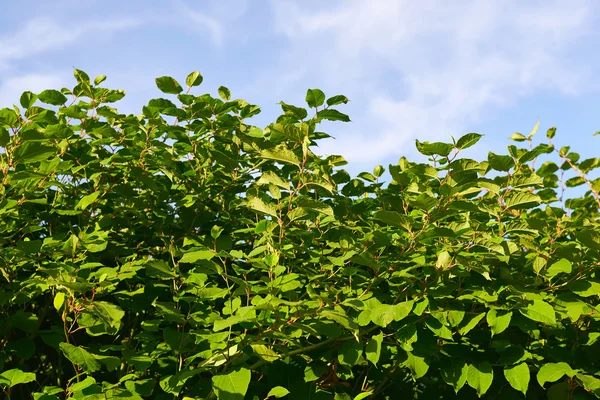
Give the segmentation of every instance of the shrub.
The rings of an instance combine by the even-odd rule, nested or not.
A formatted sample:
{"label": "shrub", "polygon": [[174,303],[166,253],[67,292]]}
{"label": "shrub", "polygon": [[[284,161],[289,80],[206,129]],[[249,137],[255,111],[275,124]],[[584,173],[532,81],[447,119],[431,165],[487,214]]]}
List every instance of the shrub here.
{"label": "shrub", "polygon": [[[348,101],[342,94],[328,98],[317,88],[306,92],[308,110],[281,102],[283,114],[264,130],[246,122],[261,109],[242,100],[231,100],[228,88],[220,87],[219,98],[189,93],[203,81],[198,71],[186,77],[187,91],[172,77],[157,78],[156,85],[169,97],[150,100],[140,116],[119,114],[110,104],[124,97],[124,91],[102,88],[103,75],[92,82],[86,73],[75,69],[75,88],[22,94],[19,107],[0,109],[0,234],[2,238],[0,312],[0,385],[12,399],[198,398],[232,400],[276,398],[303,399],[440,398],[568,398],[600,398],[599,254],[600,250],[599,199],[600,180],[586,177],[600,163],[598,158],[582,160],[567,147],[556,151],[551,143],[556,129],[548,130],[548,144],[532,145],[532,135],[514,134],[512,139],[530,146],[509,146],[509,155],[490,154],[485,162],[459,157],[460,151],[475,144],[482,135],[469,133],[453,143],[416,142],[427,163],[412,162],[404,158],[388,168],[392,182],[382,183],[383,166],[353,178],[340,167],[346,163],[340,155],[318,156],[311,150],[326,134],[317,130],[321,120],[350,121],[338,108]],[[589,189],[580,196],[562,202],[564,188],[583,185]],[[557,154],[554,159],[535,167],[536,158]],[[567,181],[563,172],[575,172]]]}

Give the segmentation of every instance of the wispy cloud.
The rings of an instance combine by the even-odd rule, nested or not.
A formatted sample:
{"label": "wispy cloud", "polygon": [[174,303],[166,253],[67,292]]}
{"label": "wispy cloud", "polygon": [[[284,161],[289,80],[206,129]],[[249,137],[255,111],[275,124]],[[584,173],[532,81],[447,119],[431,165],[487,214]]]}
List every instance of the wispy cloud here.
{"label": "wispy cloud", "polygon": [[0,107],[7,107],[19,100],[20,96],[23,92],[28,90],[37,93],[47,89],[59,88],[64,86],[66,79],[60,75],[54,74],[29,74],[5,80],[0,84]]}
{"label": "wispy cloud", "polygon": [[0,37],[0,64],[31,57],[41,53],[63,48],[75,42],[88,33],[104,34],[131,28],[140,25],[142,21],[132,18],[120,18],[96,20],[89,20],[76,24],[59,24],[55,19],[48,17],[38,17],[26,22],[23,28],[13,34]]}
{"label": "wispy cloud", "polygon": [[215,47],[221,47],[225,44],[226,40],[236,36],[236,40],[243,40],[246,32],[240,31],[240,27],[245,23],[239,21],[250,9],[251,2],[248,0],[232,0],[228,1],[216,0],[203,0],[200,7],[198,7],[198,2],[179,0],[172,0],[172,10],[176,18],[172,18],[172,24],[177,26],[178,29],[184,29],[193,31],[205,37],[208,36]]}
{"label": "wispy cloud", "polygon": [[18,63],[32,58],[41,54],[48,53],[67,48],[77,42],[84,39],[88,34],[105,35],[135,27],[141,24],[142,20],[131,18],[123,18],[85,19],[77,23],[61,24],[54,18],[50,16],[32,18],[26,22],[22,28],[10,34],[0,36],[0,69],[3,73],[0,83],[0,103],[3,107],[18,101],[20,94],[24,91],[29,90],[36,92],[52,88],[59,88],[71,83],[66,79],[67,69],[58,73],[43,71],[23,72],[17,68]]}
{"label": "wispy cloud", "polygon": [[289,39],[289,50],[282,55],[280,64],[267,74],[284,76],[301,59],[302,65],[309,66],[301,83],[321,75],[323,85],[338,89],[369,104],[367,111],[358,117],[352,127],[344,127],[344,140],[325,143],[322,151],[346,154],[350,160],[366,163],[406,153],[408,143],[412,149],[414,139],[431,140],[448,139],[450,134],[458,135],[480,120],[486,110],[510,106],[520,99],[540,91],[550,91],[565,95],[576,95],[600,87],[591,70],[576,60],[570,59],[570,49],[590,34],[593,23],[590,17],[593,3],[583,0],[567,4],[558,0],[527,5],[517,1],[492,2],[481,0],[449,2],[430,0],[416,2],[409,0],[351,0],[329,3],[329,10],[317,9],[304,1],[272,1],[275,14],[275,29]]}
{"label": "wispy cloud", "polygon": [[[206,13],[195,10],[182,1],[175,1],[174,3],[177,13],[181,15],[183,20],[187,20],[194,25],[187,23],[183,26],[200,33],[208,33],[211,38],[214,45],[218,47],[223,45],[225,37],[225,27],[217,18],[210,16]],[[180,23],[181,19],[178,19],[177,23]]]}

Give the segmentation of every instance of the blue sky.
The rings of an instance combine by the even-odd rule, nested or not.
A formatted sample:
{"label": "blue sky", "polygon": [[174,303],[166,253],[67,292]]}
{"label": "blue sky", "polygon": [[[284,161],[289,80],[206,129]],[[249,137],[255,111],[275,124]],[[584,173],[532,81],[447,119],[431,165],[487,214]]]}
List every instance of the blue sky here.
{"label": "blue sky", "polygon": [[414,140],[444,141],[472,131],[486,135],[467,155],[476,158],[486,157],[488,151],[504,152],[513,131],[528,133],[540,117],[539,141],[545,141],[545,129],[557,125],[556,145],[570,145],[584,157],[596,156],[600,138],[591,135],[600,129],[600,75],[598,69],[600,58],[600,3],[592,0],[553,1],[423,0],[208,0],[148,1],[136,0],[40,1],[24,0],[5,4],[0,19],[0,108],[17,103],[21,91],[75,86],[71,68],[76,67],[92,75],[107,74],[106,87],[126,89],[127,97],[118,104],[121,110],[139,114],[145,101],[162,95],[154,85],[155,77],[169,74],[182,82],[190,71],[199,70],[206,79],[196,93],[215,93],[219,85],[230,87],[233,96],[261,106],[264,112],[253,123],[263,127],[279,115],[278,101],[301,105],[307,88],[321,88],[327,95],[346,94],[352,102],[340,110],[349,113],[353,123],[329,123],[324,128],[338,139],[323,142],[320,152],[345,155],[353,173],[396,162],[400,156],[415,156]]}

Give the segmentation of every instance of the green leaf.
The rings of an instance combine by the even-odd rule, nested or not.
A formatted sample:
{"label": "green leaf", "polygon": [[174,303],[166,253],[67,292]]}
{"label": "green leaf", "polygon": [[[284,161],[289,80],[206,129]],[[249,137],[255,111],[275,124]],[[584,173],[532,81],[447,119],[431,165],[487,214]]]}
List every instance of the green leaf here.
{"label": "green leaf", "polygon": [[321,106],[324,102],[326,97],[324,93],[324,92],[319,89],[308,89],[306,95],[306,101],[309,107],[313,108]]}
{"label": "green leaf", "polygon": [[14,159],[23,164],[29,164],[41,161],[47,160],[51,156],[56,154],[56,150],[54,148],[46,146],[38,142],[27,141],[23,143],[16,147],[13,153]]}
{"label": "green leaf", "polygon": [[574,293],[582,297],[586,297],[597,296],[600,291],[600,283],[595,281],[587,280],[579,280],[568,284],[567,288]]}
{"label": "green leaf", "polygon": [[246,206],[251,209],[274,217],[278,217],[277,209],[275,205],[266,203],[261,199],[257,197],[249,197],[246,203]]}
{"label": "green leaf", "polygon": [[463,387],[466,382],[469,368],[464,360],[456,359],[451,359],[444,362],[440,371],[444,382],[453,387],[456,394]]}
{"label": "green leaf", "polygon": [[281,358],[280,355],[271,349],[264,345],[258,344],[252,344],[251,347],[254,354],[263,360],[268,362],[272,362],[276,361]]}
{"label": "green leaf", "polygon": [[408,357],[404,364],[407,368],[409,368],[414,378],[418,379],[424,376],[428,372],[429,366],[427,360],[423,357],[417,356],[409,352],[407,352]]}
{"label": "green leaf", "polygon": [[393,321],[399,321],[403,319],[409,315],[412,309],[414,302],[412,301],[405,301],[407,302],[402,302],[395,305],[390,305],[382,304],[374,308],[371,312],[371,321],[377,325],[382,327],[386,327],[388,325]]}
{"label": "green leaf", "polygon": [[214,321],[214,325],[213,328],[214,332],[218,332],[233,326],[242,322],[252,321],[256,319],[256,310],[254,306],[244,306],[246,307],[241,307],[237,310],[236,315],[232,316],[228,318]]}
{"label": "green leaf", "polygon": [[537,132],[539,128],[540,121],[538,117],[538,120],[534,127],[528,136],[527,139],[531,139]]}
{"label": "green leaf", "polygon": [[332,121],[337,121],[350,122],[350,120],[349,116],[338,111],[334,109],[326,109],[318,112],[317,116],[321,119],[324,119]]}
{"label": "green leaf", "polygon": [[556,133],[557,128],[556,127],[552,127],[548,129],[546,135],[548,139],[553,139]]}
{"label": "green leaf", "polygon": [[99,85],[106,80],[106,75],[99,75],[94,78],[94,83],[97,87]]}
{"label": "green leaf", "polygon": [[164,260],[150,260],[146,262],[146,270],[145,268],[146,274],[150,277],[155,277],[161,279],[169,279],[177,277],[177,275],[171,268]]}
{"label": "green leaf", "polygon": [[505,198],[505,204],[507,209],[521,209],[532,208],[538,206],[543,200],[536,194],[531,193],[527,192],[523,192],[511,191]]}
{"label": "green leaf", "polygon": [[199,250],[185,253],[179,261],[181,263],[194,263],[201,260],[210,260],[217,254],[213,251],[209,250]]}
{"label": "green leaf", "polygon": [[543,387],[545,383],[550,382],[555,382],[561,378],[565,375],[572,377],[575,375],[575,371],[565,362],[559,362],[557,363],[547,363],[543,365],[539,370],[537,374],[537,380],[539,384]]}
{"label": "green leaf", "polygon": [[522,155],[518,158],[520,163],[525,163],[534,159],[542,154],[547,154],[551,153],[554,149],[554,145],[543,144],[539,144],[538,146]]}
{"label": "green leaf", "polygon": [[327,99],[327,104],[328,106],[332,106],[342,104],[347,104],[349,100],[348,99],[346,96],[340,95],[336,95]]}
{"label": "green leaf", "polygon": [[502,171],[506,172],[515,166],[513,158],[509,156],[503,155],[497,155],[489,151],[488,156],[488,162],[491,168],[497,171]]}
{"label": "green leaf", "polygon": [[120,320],[124,317],[125,313],[120,307],[114,304],[108,302],[102,301],[94,301],[91,306],[92,312],[108,325],[114,328],[120,327]]}
{"label": "green leaf", "polygon": [[4,109],[0,109],[0,125],[5,124],[3,125],[7,125],[11,127],[16,127],[18,124],[19,119],[18,118],[17,114],[14,110],[7,108],[2,108]]}
{"label": "green leaf", "polygon": [[527,137],[520,133],[516,132],[512,134],[509,139],[514,141],[521,142],[526,141],[527,139]]}
{"label": "green leaf", "polygon": [[38,98],[39,97],[30,91],[24,91],[20,97],[20,103],[23,108],[30,108],[35,103]]}
{"label": "green leaf", "polygon": [[90,373],[101,370],[101,364],[95,357],[82,347],[72,345],[65,342],[59,344],[60,349],[66,358],[71,362],[81,367],[85,372]]}
{"label": "green leaf", "polygon": [[280,146],[281,147],[276,147],[272,150],[265,150],[261,151],[260,156],[262,158],[273,160],[298,166],[300,166],[300,162],[298,158],[295,153],[290,150],[286,147]]}
{"label": "green leaf", "polygon": [[537,256],[534,260],[533,263],[532,268],[533,266],[533,271],[537,274],[539,274],[542,269],[546,266],[547,262],[545,258]]}
{"label": "green leaf", "polygon": [[585,390],[594,393],[597,398],[600,393],[600,379],[594,376],[585,374],[577,373],[576,376],[583,384]]}
{"label": "green leaf", "polygon": [[92,387],[96,384],[96,380],[93,377],[89,376],[87,377],[81,381],[70,385],[68,391],[72,393],[75,393],[83,391],[85,389]]}
{"label": "green leaf", "polygon": [[90,84],[90,78],[88,74],[83,71],[78,69],[74,69],[74,76],[78,83]]}
{"label": "green leaf", "polygon": [[380,357],[381,347],[383,340],[383,332],[381,332],[377,335],[372,336],[367,344],[365,349],[365,353],[367,360],[371,362],[376,367]]}
{"label": "green leaf", "polygon": [[231,98],[231,93],[229,89],[223,86],[220,86],[218,89],[219,96],[225,101],[229,101]]}
{"label": "green leaf", "polygon": [[326,204],[322,202],[313,200],[309,198],[303,196],[298,199],[296,203],[298,207],[309,210],[314,211],[328,215],[333,217],[334,213],[330,205]]}
{"label": "green leaf", "polygon": [[65,297],[64,293],[60,292],[59,292],[54,295],[53,305],[54,307],[57,311],[61,309],[61,308],[64,303]]}
{"label": "green leaf", "polygon": [[546,275],[551,278],[561,273],[570,274],[572,271],[572,265],[570,261],[564,258],[563,258],[558,261],[554,263],[547,269],[546,274]]}
{"label": "green leaf", "polygon": [[360,328],[355,321],[346,315],[339,312],[333,311],[325,310],[320,312],[320,315],[339,324],[345,328],[351,331],[356,331]]}
{"label": "green leaf", "polygon": [[406,216],[394,211],[385,211],[381,210],[376,212],[373,216],[374,219],[384,222],[391,225],[404,228],[406,230],[411,230],[412,226],[412,221],[410,217]]}
{"label": "green leaf", "polygon": [[351,398],[349,394],[342,392],[338,393],[335,393],[335,395],[333,398],[333,400],[351,400]]}
{"label": "green leaf", "polygon": [[289,390],[281,386],[277,386],[273,388],[268,392],[267,397],[272,397],[281,398],[286,396],[291,393],[290,392]]}
{"label": "green leaf", "polygon": [[483,396],[491,386],[493,379],[493,370],[491,365],[487,362],[484,362],[477,365],[472,364],[468,366],[467,378],[467,382],[472,388],[476,390],[478,397]]}
{"label": "green leaf", "polygon": [[477,143],[483,136],[483,135],[476,133],[470,133],[465,135],[460,138],[459,139],[456,144],[456,148],[461,149],[459,150],[465,149],[471,147]]}
{"label": "green leaf", "polygon": [[222,373],[212,377],[212,386],[219,400],[243,400],[246,394],[251,378],[251,370],[244,368],[240,368],[240,369],[232,371],[228,373]]}
{"label": "green leaf", "polygon": [[568,187],[576,187],[582,185],[586,183],[586,180],[582,177],[578,176],[569,179],[565,182],[565,186]]}
{"label": "green leaf", "polygon": [[160,90],[164,93],[171,94],[177,94],[182,93],[183,89],[179,83],[173,78],[168,76],[163,76],[155,79],[156,84],[159,90]]}
{"label": "green leaf", "polygon": [[504,375],[506,379],[514,389],[521,392],[526,396],[527,391],[530,379],[530,373],[528,365],[524,362],[511,367],[505,367],[504,371]]}
{"label": "green leaf", "polygon": [[432,318],[429,318],[425,320],[426,327],[433,332],[437,336],[444,339],[451,341],[453,340],[452,331],[446,326],[436,319]]}
{"label": "green leaf", "polygon": [[198,71],[194,71],[189,74],[186,79],[186,84],[188,87],[192,87],[199,86],[203,81],[203,76]]}
{"label": "green leaf", "polygon": [[16,385],[21,384],[32,382],[36,380],[36,374],[31,372],[24,372],[21,370],[16,368],[3,371],[0,375],[0,385],[4,385],[10,388]]}
{"label": "green leaf", "polygon": [[[303,182],[305,186],[318,186],[325,190],[326,190],[331,193],[333,193],[334,189],[334,185],[333,185],[324,179],[321,178],[317,176],[311,175],[304,178],[303,177]],[[285,184],[288,185],[288,187],[284,189],[289,189],[289,182]]]}
{"label": "green leaf", "polygon": [[491,329],[492,336],[497,335],[501,333],[507,329],[510,323],[512,316],[512,312],[508,311],[501,311],[493,309],[490,309],[487,314],[486,320]]}
{"label": "green leaf", "polygon": [[385,169],[383,166],[379,165],[377,165],[374,169],[372,174],[378,178],[382,176],[385,171]]}
{"label": "green leaf", "polygon": [[293,106],[282,101],[278,103],[281,105],[282,109],[287,116],[291,116],[299,120],[302,120],[307,117],[308,113],[306,109],[299,107]]}
{"label": "green leaf", "polygon": [[63,105],[67,102],[67,98],[63,94],[56,90],[44,90],[38,95],[38,99],[44,103],[57,106]]}
{"label": "green leaf", "polygon": [[122,361],[121,362],[121,358],[115,356],[111,356],[99,355],[93,354],[94,357],[104,365],[109,372],[116,370],[120,365]]}
{"label": "green leaf", "polygon": [[10,135],[7,129],[0,127],[0,147],[5,147],[10,141]]}
{"label": "green leaf", "polygon": [[[484,318],[486,314],[484,313],[480,313],[474,316],[471,314],[464,320],[462,325],[459,329],[459,333],[464,336],[474,328],[475,328],[480,321]],[[468,322],[464,323],[466,319],[467,321]]]}
{"label": "green leaf", "polygon": [[544,301],[539,300],[528,301],[526,306],[519,309],[520,313],[532,320],[546,324],[552,325],[556,324],[556,318],[554,309],[551,305]]}
{"label": "green leaf", "polygon": [[83,197],[78,203],[75,207],[75,209],[79,209],[83,210],[85,209],[91,204],[96,201],[96,200],[100,194],[100,191],[97,191]]}
{"label": "green leaf", "polygon": [[365,391],[367,392],[363,392],[354,397],[354,399],[352,400],[363,400],[367,398],[373,394],[373,391]]}
{"label": "green leaf", "polygon": [[[580,242],[589,247],[593,249],[600,250],[600,232],[595,229],[582,229],[576,233],[576,237]],[[600,182],[600,179],[597,181]]]}
{"label": "green leaf", "polygon": [[338,349],[338,360],[342,365],[346,365],[351,367],[355,365],[361,358],[363,350],[363,344],[355,340],[348,340]]}
{"label": "green leaf", "polygon": [[454,147],[453,145],[445,143],[439,142],[435,142],[431,143],[426,141],[427,142],[421,142],[416,138],[416,147],[419,152],[424,155],[430,156],[437,155],[444,157],[448,156]]}

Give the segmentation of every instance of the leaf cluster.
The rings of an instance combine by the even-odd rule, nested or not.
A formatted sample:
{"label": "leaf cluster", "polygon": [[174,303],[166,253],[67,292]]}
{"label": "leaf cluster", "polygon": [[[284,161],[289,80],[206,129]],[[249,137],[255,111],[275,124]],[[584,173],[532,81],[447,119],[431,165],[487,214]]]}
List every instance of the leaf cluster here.
{"label": "leaf cluster", "polygon": [[[190,73],[183,86],[171,76],[155,80],[164,97],[150,100],[139,115],[123,115],[112,105],[126,93],[102,87],[104,75],[91,80],[85,72],[75,69],[75,88],[22,93],[19,106],[0,109],[0,386],[10,398],[59,399],[271,399],[398,399],[399,393],[417,399],[468,398],[600,398],[600,275],[599,179],[588,178],[600,164],[599,158],[582,159],[567,146],[557,151],[551,143],[557,129],[548,130],[548,144],[532,145],[537,126],[529,136],[516,134],[511,138],[530,147],[509,146],[507,155],[491,153],[482,161],[461,157],[461,151],[476,144],[482,135],[470,133],[451,143],[416,142],[417,149],[429,159],[422,164],[402,158],[395,165],[350,177],[342,155],[318,156],[312,150],[327,134],[318,130],[321,120],[350,121],[338,108],[349,101],[342,94],[328,98],[320,89],[308,89],[305,108],[281,102],[282,115],[264,130],[248,122],[261,108],[233,96],[225,86],[218,89],[219,97],[191,94],[204,80],[199,72]],[[566,189],[582,185],[587,190],[578,197],[564,199]],[[536,167],[537,159],[549,159]]]}

